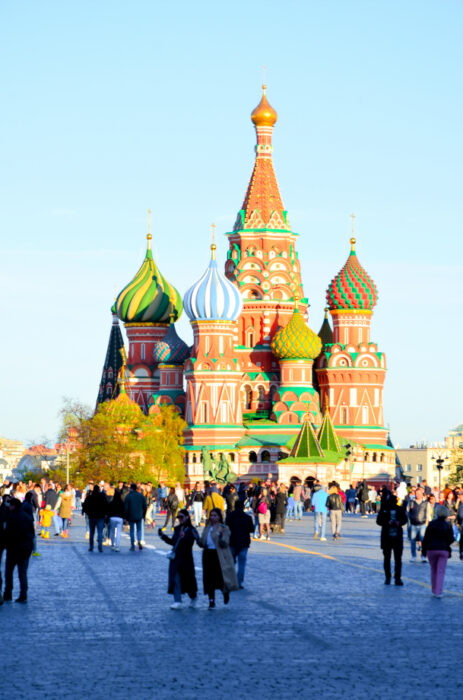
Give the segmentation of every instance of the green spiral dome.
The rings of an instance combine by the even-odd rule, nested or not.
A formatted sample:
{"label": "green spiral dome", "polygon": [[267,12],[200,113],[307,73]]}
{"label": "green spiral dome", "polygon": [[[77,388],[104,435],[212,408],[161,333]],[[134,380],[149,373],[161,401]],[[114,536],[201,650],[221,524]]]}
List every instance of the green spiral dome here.
{"label": "green spiral dome", "polygon": [[182,299],[178,292],[160,273],[154,261],[150,245],[151,235],[149,234],[146,255],[142,265],[131,282],[123,288],[117,297],[114,305],[119,319],[125,323],[169,323],[171,313],[176,321],[179,318],[183,309]]}
{"label": "green spiral dome", "polygon": [[278,359],[283,360],[289,359],[296,360],[302,359],[309,360],[315,360],[320,353],[322,346],[319,336],[310,329],[305,323],[297,308],[296,307],[293,314],[287,325],[283,328],[277,331],[271,342],[271,348],[273,353]]}

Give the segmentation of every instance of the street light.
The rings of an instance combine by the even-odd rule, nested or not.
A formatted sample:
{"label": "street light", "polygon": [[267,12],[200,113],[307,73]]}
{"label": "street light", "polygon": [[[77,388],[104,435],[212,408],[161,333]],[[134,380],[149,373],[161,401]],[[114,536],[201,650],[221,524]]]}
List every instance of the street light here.
{"label": "street light", "polygon": [[433,457],[436,463],[436,467],[438,470],[438,479],[439,497],[440,499],[441,485],[441,472],[443,468],[444,460],[441,456],[437,457]]}

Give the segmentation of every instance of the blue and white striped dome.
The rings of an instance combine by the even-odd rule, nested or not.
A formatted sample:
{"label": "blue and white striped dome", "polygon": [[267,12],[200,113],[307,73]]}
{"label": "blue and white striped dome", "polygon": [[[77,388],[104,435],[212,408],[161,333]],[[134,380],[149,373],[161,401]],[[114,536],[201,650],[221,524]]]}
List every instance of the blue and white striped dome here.
{"label": "blue and white striped dome", "polygon": [[225,320],[236,321],[241,313],[243,305],[241,294],[235,285],[225,277],[223,273],[219,271],[215,257],[215,245],[211,246],[212,254],[211,260],[207,269],[199,281],[194,284],[186,293],[184,297],[184,309],[190,320]]}

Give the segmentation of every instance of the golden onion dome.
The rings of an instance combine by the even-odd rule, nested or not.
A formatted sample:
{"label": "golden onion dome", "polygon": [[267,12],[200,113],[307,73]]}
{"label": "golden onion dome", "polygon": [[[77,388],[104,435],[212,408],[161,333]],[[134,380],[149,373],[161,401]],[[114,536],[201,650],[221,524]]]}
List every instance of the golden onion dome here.
{"label": "golden onion dome", "polygon": [[277,120],[277,113],[269,103],[266,97],[266,85],[262,85],[263,91],[263,95],[261,100],[257,107],[253,111],[251,115],[251,119],[255,126],[271,126],[273,127]]}

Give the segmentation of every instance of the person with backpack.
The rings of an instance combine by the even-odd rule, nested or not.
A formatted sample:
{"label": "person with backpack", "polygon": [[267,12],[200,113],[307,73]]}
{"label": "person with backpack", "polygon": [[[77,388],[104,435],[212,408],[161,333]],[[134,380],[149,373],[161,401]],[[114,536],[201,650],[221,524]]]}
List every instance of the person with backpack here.
{"label": "person with backpack", "polygon": [[169,520],[171,518],[171,528],[174,532],[174,527],[179,504],[177,494],[176,496],[175,488],[169,487],[169,492],[165,500],[166,512],[166,517],[164,525],[160,531],[166,531]]}
{"label": "person with backpack", "polygon": [[342,520],[342,514],[344,509],[344,505],[341,497],[339,493],[337,484],[333,482],[330,486],[328,496],[326,502],[326,506],[330,515],[331,526],[333,539],[335,540],[339,539],[340,535]]}
{"label": "person with backpack", "polygon": [[357,497],[359,501],[361,514],[361,518],[368,518],[366,511],[366,506],[369,500],[369,490],[365,478],[361,483],[357,489]]}
{"label": "person with backpack", "polygon": [[[257,500],[256,510],[258,515],[260,534],[260,539],[265,539],[270,542],[270,510],[271,502],[269,497],[267,488],[263,487],[261,492]],[[264,533],[266,530],[266,537],[264,537]]]}
{"label": "person with backpack", "polygon": [[403,545],[403,527],[407,522],[407,516],[404,506],[398,504],[397,496],[385,490],[382,497],[381,507],[376,520],[377,525],[381,527],[381,536],[380,545],[383,552],[385,579],[385,585],[391,584],[391,554],[394,553],[394,559],[395,569],[394,574],[396,586],[403,586],[401,576]]}

